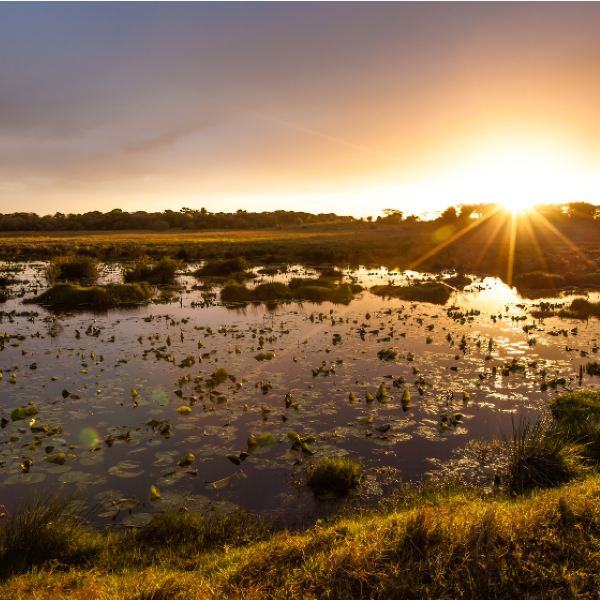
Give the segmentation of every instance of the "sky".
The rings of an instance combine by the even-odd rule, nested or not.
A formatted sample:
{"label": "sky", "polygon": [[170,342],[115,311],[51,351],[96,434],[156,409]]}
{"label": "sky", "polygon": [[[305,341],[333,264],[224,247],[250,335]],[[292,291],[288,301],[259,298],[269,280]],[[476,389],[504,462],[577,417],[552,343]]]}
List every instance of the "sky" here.
{"label": "sky", "polygon": [[498,201],[517,207],[532,203],[584,201],[600,204],[600,3],[60,3],[20,3],[0,2],[0,211],[46,214],[120,209],[153,211],[207,208],[210,212],[289,210],[375,216],[388,207],[409,214],[434,213],[454,204]]}

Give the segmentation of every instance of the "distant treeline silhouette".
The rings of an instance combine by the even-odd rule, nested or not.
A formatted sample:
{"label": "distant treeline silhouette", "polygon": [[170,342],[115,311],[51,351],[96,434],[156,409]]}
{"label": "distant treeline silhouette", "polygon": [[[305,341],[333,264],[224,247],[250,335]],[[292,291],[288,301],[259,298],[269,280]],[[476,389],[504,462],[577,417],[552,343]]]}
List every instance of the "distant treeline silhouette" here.
{"label": "distant treeline silhouette", "polygon": [[[81,214],[65,214],[58,212],[53,215],[40,216],[34,213],[21,212],[8,214],[0,214],[0,231],[6,232],[23,231],[76,231],[147,230],[162,231],[172,229],[179,229],[195,231],[209,229],[228,229],[237,230],[300,226],[314,224],[354,223],[373,222],[373,217],[358,218],[327,213],[315,214],[283,210],[256,213],[239,210],[234,213],[211,213],[204,208],[197,210],[184,208],[179,211],[168,210],[151,213],[143,211],[127,212],[117,209],[105,213],[94,211]],[[600,213],[598,206],[584,202],[573,202],[559,205],[538,205],[534,208],[550,221],[556,223],[595,219]],[[466,204],[448,208],[442,212],[435,213],[434,222],[444,223],[467,222],[482,217],[498,205],[490,203]],[[375,222],[390,224],[422,221],[422,217],[413,214],[407,215],[396,209],[385,209]]]}

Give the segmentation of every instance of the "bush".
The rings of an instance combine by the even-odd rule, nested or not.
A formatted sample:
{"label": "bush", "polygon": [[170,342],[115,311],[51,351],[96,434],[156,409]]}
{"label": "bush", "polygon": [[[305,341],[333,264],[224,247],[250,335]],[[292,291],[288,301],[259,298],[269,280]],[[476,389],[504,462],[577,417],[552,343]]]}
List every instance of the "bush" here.
{"label": "bush", "polygon": [[99,264],[97,259],[92,257],[77,255],[67,255],[52,258],[45,269],[45,275],[48,282],[52,284],[56,281],[87,279],[96,280],[99,275]]}
{"label": "bush", "polygon": [[125,304],[133,304],[148,300],[152,297],[152,293],[148,285],[140,284],[119,284],[104,286],[82,287],[67,283],[58,284],[37,296],[23,300],[23,304],[40,304],[56,308],[89,305],[94,308],[107,308]]}
{"label": "bush", "polygon": [[131,269],[125,269],[123,273],[123,278],[126,283],[135,282],[147,282],[153,284],[164,284],[173,282],[177,271],[184,267],[182,261],[165,257],[155,262],[145,256],[135,261]]}
{"label": "bush", "polygon": [[245,272],[248,268],[248,264],[244,258],[233,258],[229,259],[215,260],[209,261],[193,274],[198,277],[207,276],[228,276],[234,273]]}
{"label": "bush", "polygon": [[348,494],[350,490],[360,485],[362,475],[361,470],[358,464],[350,459],[336,458],[326,458],[321,460],[311,468],[309,474],[308,485],[313,491],[315,495],[325,495],[344,496]]}

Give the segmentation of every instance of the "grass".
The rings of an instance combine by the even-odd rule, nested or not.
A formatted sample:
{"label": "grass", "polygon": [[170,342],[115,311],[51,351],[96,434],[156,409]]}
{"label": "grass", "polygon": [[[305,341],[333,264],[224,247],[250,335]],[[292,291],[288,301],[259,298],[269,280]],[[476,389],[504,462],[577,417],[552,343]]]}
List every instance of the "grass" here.
{"label": "grass", "polygon": [[183,261],[164,257],[158,260],[154,260],[146,256],[144,256],[134,262],[132,266],[123,270],[123,279],[125,283],[140,282],[145,282],[153,284],[163,284],[172,283],[178,270],[183,268]]}
{"label": "grass", "polygon": [[358,464],[351,459],[343,458],[326,458],[321,460],[311,467],[309,471],[308,485],[313,491],[316,496],[326,495],[341,496],[345,496],[353,489],[359,486],[362,476],[361,470]]}
{"label": "grass", "polygon": [[36,304],[45,305],[53,308],[72,307],[87,305],[98,308],[108,308],[121,305],[138,303],[150,300],[153,293],[147,284],[118,284],[103,286],[84,287],[68,283],[61,283],[38,295],[23,300],[23,304]]}
{"label": "grass", "polygon": [[[231,280],[221,289],[221,301],[226,302],[272,302],[293,299],[319,302],[328,301],[339,303],[349,302],[353,298],[354,294],[363,289],[358,285],[342,284],[338,286],[326,287],[314,285],[318,280],[303,279],[301,285],[297,287],[276,282],[260,284],[253,289],[249,289],[244,285]],[[293,278],[292,282],[301,281]],[[309,286],[308,281],[313,284]]]}
{"label": "grass", "polygon": [[0,303],[5,303],[8,299],[8,293],[4,290],[0,289]]}
{"label": "grass", "polygon": [[49,283],[53,284],[58,281],[70,281],[83,279],[96,280],[99,275],[99,263],[98,259],[90,256],[70,254],[70,255],[52,257],[45,269],[45,276]]}
{"label": "grass", "polygon": [[144,529],[122,532],[73,530],[69,544],[54,547],[52,562],[22,572],[4,566],[0,597],[15,600],[29,598],[56,600],[64,598],[175,599],[256,598],[272,599],[361,598],[594,598],[600,583],[600,508],[597,499],[600,494],[600,477],[594,476],[581,482],[516,497],[490,494],[456,485],[428,484],[418,491],[405,487],[378,510],[341,515],[297,533],[274,528],[250,517],[239,515],[209,519],[190,513],[168,513],[158,517]]}
{"label": "grass", "polygon": [[370,291],[376,295],[395,297],[410,301],[427,302],[438,304],[445,304],[451,296],[453,289],[444,284],[440,283],[427,282],[425,283],[406,286],[385,285],[373,286]]}
{"label": "grass", "polygon": [[600,303],[594,303],[582,298],[575,298],[572,302],[568,309],[565,309],[558,312],[558,316],[565,318],[570,318],[587,319],[592,316],[599,317],[600,319]]}
{"label": "grass", "polygon": [[217,260],[210,260],[194,273],[195,276],[200,277],[221,277],[244,272],[249,268],[249,266],[246,260],[240,257],[236,258]]}
{"label": "grass", "polygon": [[574,443],[566,436],[557,434],[557,430],[550,430],[541,419],[534,424],[524,419],[518,426],[513,428],[513,435],[507,442],[507,452],[508,456],[506,477],[509,489],[520,494],[527,489],[551,487],[564,483],[583,474],[585,470],[580,446]]}

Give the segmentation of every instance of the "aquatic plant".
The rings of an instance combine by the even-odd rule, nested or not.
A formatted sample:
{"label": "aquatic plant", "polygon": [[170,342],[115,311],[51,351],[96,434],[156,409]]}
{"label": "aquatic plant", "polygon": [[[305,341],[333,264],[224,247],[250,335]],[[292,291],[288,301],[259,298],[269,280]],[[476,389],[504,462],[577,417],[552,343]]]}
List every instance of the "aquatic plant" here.
{"label": "aquatic plant", "polygon": [[575,298],[567,309],[563,309],[558,312],[558,316],[565,318],[571,318],[586,319],[592,316],[600,317],[600,302],[598,303],[591,302],[583,298]]}

